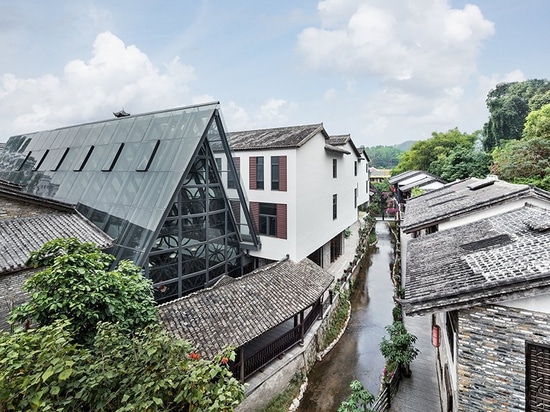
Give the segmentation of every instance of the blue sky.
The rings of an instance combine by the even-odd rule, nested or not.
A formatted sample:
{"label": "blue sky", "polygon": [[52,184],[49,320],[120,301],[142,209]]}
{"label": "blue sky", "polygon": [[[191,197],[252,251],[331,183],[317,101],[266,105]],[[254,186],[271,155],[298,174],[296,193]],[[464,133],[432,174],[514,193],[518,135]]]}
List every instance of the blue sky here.
{"label": "blue sky", "polygon": [[550,77],[547,22],[550,17],[550,2],[546,0],[456,0],[252,0],[92,1],[30,0],[22,1],[0,0],[0,143],[12,135],[109,118],[121,108],[133,114],[219,100],[228,131],[322,123],[329,134],[350,134],[357,145],[392,145],[408,140],[420,140],[455,127],[468,134],[482,127],[488,116],[484,98],[498,82]]}

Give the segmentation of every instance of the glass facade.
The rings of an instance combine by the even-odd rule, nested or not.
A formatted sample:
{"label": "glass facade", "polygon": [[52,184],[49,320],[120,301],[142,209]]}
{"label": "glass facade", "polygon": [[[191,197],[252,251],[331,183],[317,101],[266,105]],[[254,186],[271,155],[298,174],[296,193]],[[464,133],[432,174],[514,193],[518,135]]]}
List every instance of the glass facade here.
{"label": "glass facade", "polygon": [[157,301],[166,301],[210,284],[222,274],[240,275],[242,247],[252,249],[258,245],[242,190],[239,186],[228,196],[224,173],[234,167],[217,104],[208,104],[115,119],[106,121],[11,137],[0,152],[0,179],[20,185],[24,191],[44,197],[75,204],[79,212],[116,240],[111,252],[119,259],[129,259],[144,268],[145,275],[154,281]]}

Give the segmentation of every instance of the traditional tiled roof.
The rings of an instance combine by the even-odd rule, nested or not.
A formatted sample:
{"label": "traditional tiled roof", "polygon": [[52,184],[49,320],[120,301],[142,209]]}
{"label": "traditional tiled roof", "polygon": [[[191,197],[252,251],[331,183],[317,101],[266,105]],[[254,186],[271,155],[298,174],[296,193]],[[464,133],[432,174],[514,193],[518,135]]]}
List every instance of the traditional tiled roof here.
{"label": "traditional tiled roof", "polygon": [[[353,141],[350,134],[346,134],[344,135],[334,135],[330,136],[327,143],[331,146],[335,147],[342,146],[349,144],[353,151],[355,155],[361,159],[363,159],[361,156],[362,153],[358,150]],[[351,152],[346,151],[346,154],[349,154]],[[365,154],[366,157],[366,153]]]}
{"label": "traditional tiled roof", "polygon": [[228,136],[232,149],[236,151],[245,150],[277,149],[290,148],[297,148],[301,146],[318,133],[322,133],[325,137],[325,140],[329,138],[324,128],[322,123],[317,124],[256,130],[231,132]]}
{"label": "traditional tiled roof", "polygon": [[101,248],[106,248],[112,244],[112,239],[101,231],[77,212],[65,213],[56,212],[28,217],[4,220],[0,220],[0,274],[26,269],[25,263],[31,252],[39,249],[46,242],[58,238],[65,238],[74,237],[84,242],[93,242]]}
{"label": "traditional tiled roof", "polygon": [[402,226],[402,230],[408,233],[474,210],[479,210],[514,199],[532,196],[546,199],[550,199],[550,193],[536,188],[532,188],[527,185],[513,184],[493,178],[479,179],[472,178],[455,182],[408,200]]}
{"label": "traditional tiled roof", "polygon": [[435,183],[439,183],[439,186],[443,186],[445,183],[443,180],[436,176],[426,173],[424,173],[416,176],[414,176],[418,178],[413,178],[404,181],[399,184],[399,189],[404,192],[410,190],[414,188],[422,188],[431,185]]}
{"label": "traditional tiled roof", "polygon": [[370,167],[369,170],[371,179],[372,178],[389,178],[391,174],[391,170],[389,169],[379,169],[374,167]]}
{"label": "traditional tiled roof", "polygon": [[418,314],[459,309],[479,304],[510,300],[542,293],[550,293],[550,210],[527,204],[524,207],[461,226],[411,240],[408,244],[405,298],[402,302],[406,314]]}
{"label": "traditional tiled roof", "polygon": [[263,267],[231,282],[223,282],[216,286],[159,306],[160,316],[167,329],[176,336],[189,340],[203,356],[210,358],[228,346],[240,347],[312,305],[328,288],[334,280],[333,276],[308,259],[295,263],[287,259]]}
{"label": "traditional tiled roof", "polygon": [[404,180],[411,178],[411,177],[425,172],[414,170],[416,171],[407,171],[391,177],[388,182],[393,185],[398,183]]}
{"label": "traditional tiled roof", "polygon": [[344,154],[350,154],[350,152],[338,146],[336,146],[326,143],[325,146],[325,150],[337,153]]}

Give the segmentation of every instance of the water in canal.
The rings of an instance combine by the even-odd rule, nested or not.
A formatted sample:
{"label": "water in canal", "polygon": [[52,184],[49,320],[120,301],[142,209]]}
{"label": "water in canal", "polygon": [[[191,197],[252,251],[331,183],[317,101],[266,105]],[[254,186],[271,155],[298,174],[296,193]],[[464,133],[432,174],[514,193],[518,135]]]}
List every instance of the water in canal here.
{"label": "water in canal", "polygon": [[357,277],[354,291],[351,296],[352,314],[346,331],[338,343],[321,362],[317,362],[308,376],[308,386],[300,405],[298,412],[336,412],[339,406],[350,394],[349,383],[357,378],[374,396],[379,392],[381,375],[384,367],[384,360],[379,349],[379,343],[386,332],[384,328],[392,323],[393,295],[393,287],[390,275],[390,270],[393,259],[393,246],[389,229],[385,221],[377,221],[376,226],[378,243],[375,249],[371,251],[371,257],[364,270]]}

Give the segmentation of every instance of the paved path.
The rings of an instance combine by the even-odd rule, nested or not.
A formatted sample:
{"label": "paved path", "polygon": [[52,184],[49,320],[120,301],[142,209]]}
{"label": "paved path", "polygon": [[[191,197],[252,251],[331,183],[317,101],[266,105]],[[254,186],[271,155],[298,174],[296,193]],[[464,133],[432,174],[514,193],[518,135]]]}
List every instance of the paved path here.
{"label": "paved path", "polygon": [[[436,361],[436,350],[431,344],[431,315],[425,316],[417,316],[405,317],[405,325],[408,331],[418,337],[416,346],[421,352],[413,362],[411,366],[412,374],[411,378],[405,378],[401,381],[398,392],[392,402],[392,407],[390,410],[394,412],[441,412],[441,407],[437,380]],[[408,235],[401,233],[402,274],[406,274],[406,262],[407,244],[411,237]],[[405,276],[402,276],[403,283],[405,283]]]}

